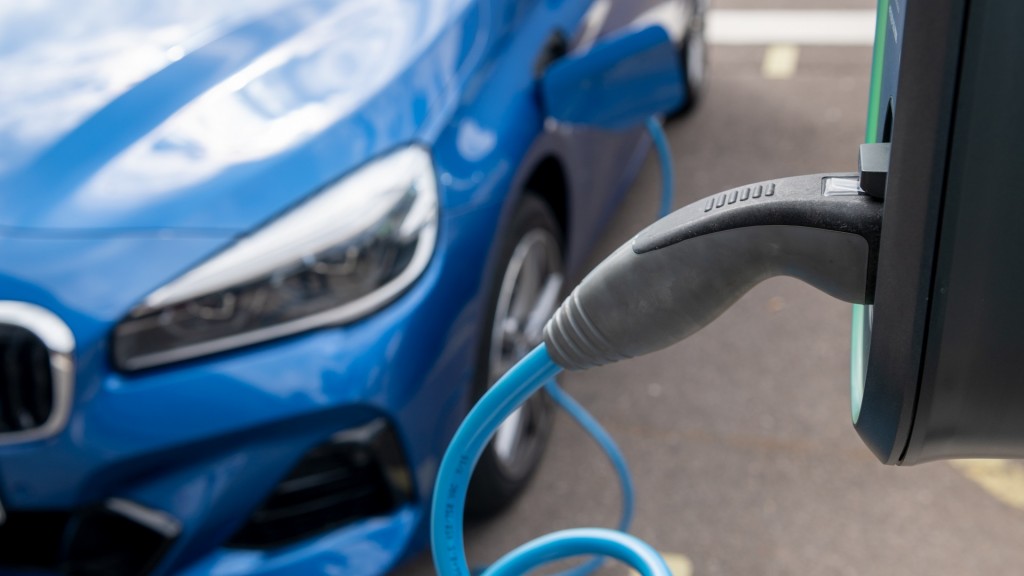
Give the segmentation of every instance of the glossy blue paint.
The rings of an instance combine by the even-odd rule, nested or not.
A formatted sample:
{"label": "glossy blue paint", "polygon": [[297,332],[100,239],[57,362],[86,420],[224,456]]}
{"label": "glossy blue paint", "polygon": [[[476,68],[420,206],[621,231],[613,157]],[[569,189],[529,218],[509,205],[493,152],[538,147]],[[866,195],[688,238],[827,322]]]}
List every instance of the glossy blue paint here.
{"label": "glossy blue paint", "polygon": [[678,51],[663,27],[654,25],[636,29],[629,29],[598,42],[583,53],[570,55],[553,63],[541,80],[541,92],[546,115],[559,121],[612,130],[634,127],[649,117],[669,112],[683,104],[684,93]]}
{"label": "glossy blue paint", "polygon": [[[138,68],[154,71],[130,86],[96,96],[96,110],[68,112],[84,119],[25,142],[13,128],[3,150],[22,150],[0,168],[0,226],[39,229],[211,229],[245,232],[381,152],[410,141],[447,90],[457,89],[459,76],[471,71],[496,37],[500,23],[482,13],[492,1],[444,0],[425,2],[410,0],[305,0],[286,3],[279,10],[261,11],[222,0],[180,3],[166,0],[153,3],[151,18],[161,24],[136,34],[154,34],[166,28],[194,26],[180,41]],[[10,114],[31,106],[26,101],[54,72],[44,60],[61,44],[74,45],[78,24],[59,30],[32,56],[0,55],[0,77],[21,79],[6,83],[20,103]],[[247,19],[235,13],[223,33],[189,51],[209,12],[224,13],[229,9],[249,12]],[[97,70],[118,66],[122,53],[98,54]],[[146,12],[125,0],[112,4],[137,18]],[[51,19],[62,21],[63,2],[48,2]],[[169,17],[194,12],[184,24]],[[39,110],[28,120],[44,125]],[[22,23],[15,17],[6,24],[15,28]],[[77,63],[72,60],[63,66],[71,71]]]}
{"label": "glossy blue paint", "polygon": [[421,519],[422,513],[406,508],[391,517],[370,519],[359,523],[346,531],[330,533],[311,542],[303,544],[301,548],[293,547],[270,551],[218,550],[182,572],[182,576],[198,576],[208,574],[223,576],[282,576],[310,574],[382,574],[393,566],[396,558],[408,544],[411,534]]}
{"label": "glossy blue paint", "polygon": [[[551,36],[597,40],[640,18],[661,0],[614,3],[596,0],[258,0],[242,3],[219,0],[110,0],[97,4],[45,1],[0,5],[0,299],[33,302],[58,314],[76,334],[76,386],[70,423],[56,437],[19,445],[0,445],[0,500],[7,510],[75,510],[117,496],[172,514],[184,530],[156,574],[380,574],[426,542],[424,512],[442,451],[466,411],[482,316],[481,295],[488,282],[495,243],[532,170],[545,159],[557,162],[566,182],[569,267],[577,270],[598,231],[629,183],[645,152],[639,130],[613,132],[546,124],[537,96],[537,64]],[[428,146],[434,157],[442,202],[437,251],[423,276],[391,305],[358,322],[138,373],[120,374],[109,365],[109,338],[115,324],[150,293],[293,205],[383,152],[414,142]],[[400,509],[271,551],[233,550],[221,546],[305,452],[335,432],[381,416],[393,423],[414,478],[415,499]]]}

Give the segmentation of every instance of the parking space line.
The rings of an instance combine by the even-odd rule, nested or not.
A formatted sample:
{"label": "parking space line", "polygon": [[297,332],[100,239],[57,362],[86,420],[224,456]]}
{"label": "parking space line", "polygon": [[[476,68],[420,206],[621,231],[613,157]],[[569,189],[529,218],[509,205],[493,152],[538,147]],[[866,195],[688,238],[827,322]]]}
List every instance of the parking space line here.
{"label": "parking space line", "polygon": [[1019,463],[1005,460],[954,460],[949,463],[966,477],[977,484],[992,496],[1004,504],[1020,510],[1024,510],[1024,468]]}
{"label": "parking space line", "polygon": [[799,47],[792,44],[775,44],[766,48],[762,65],[762,76],[767,79],[786,79],[792,77],[796,72],[799,59]]}
{"label": "parking space line", "polygon": [[872,46],[874,41],[875,10],[711,10],[707,17],[707,38],[710,43],[724,45],[768,45],[775,44]]}

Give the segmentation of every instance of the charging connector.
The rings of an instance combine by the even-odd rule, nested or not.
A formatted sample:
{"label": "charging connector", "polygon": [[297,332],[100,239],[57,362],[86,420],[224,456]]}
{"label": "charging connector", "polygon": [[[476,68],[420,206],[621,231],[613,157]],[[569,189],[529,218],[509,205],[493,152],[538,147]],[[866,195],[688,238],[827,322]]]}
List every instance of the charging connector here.
{"label": "charging connector", "polygon": [[857,174],[820,174],[772,180],[729,190],[684,207],[646,228],[596,267],[569,296],[545,327],[545,344],[554,362],[568,369],[583,369],[653,352],[688,337],[715,319],[752,287],[770,277],[782,275],[798,278],[837,298],[853,303],[870,304],[873,296],[882,216],[882,202],[851,186],[845,193],[826,193],[836,181],[857,181]]}
{"label": "charging connector", "polygon": [[[545,326],[544,342],[500,379],[479,401],[455,434],[439,469],[432,507],[431,528],[432,551],[439,575],[470,576],[461,539],[464,501],[471,472],[489,438],[505,418],[563,368],[582,369],[652,352],[678,342],[708,324],[752,287],[771,276],[786,275],[799,278],[833,296],[854,303],[871,303],[874,290],[882,215],[882,201],[865,194],[856,174],[826,174],[780,179],[729,190],[683,208],[653,224],[617,250],[584,279]],[[646,576],[670,576],[667,565],[648,545],[622,532],[589,529],[565,531],[536,540],[506,555],[483,573],[487,576],[519,575],[550,561],[575,555],[593,553],[617,557]]]}

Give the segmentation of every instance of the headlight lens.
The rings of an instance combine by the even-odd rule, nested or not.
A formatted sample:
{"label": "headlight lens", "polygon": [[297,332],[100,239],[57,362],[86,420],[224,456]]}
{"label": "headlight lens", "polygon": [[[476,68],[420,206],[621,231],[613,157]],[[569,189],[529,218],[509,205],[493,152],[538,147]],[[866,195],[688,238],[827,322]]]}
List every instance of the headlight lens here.
{"label": "headlight lens", "polygon": [[115,329],[113,347],[115,360],[121,369],[132,370],[146,368],[257,343],[323,326],[351,322],[376,310],[396,297],[421,274],[429,262],[437,237],[438,207],[436,181],[428,152],[411,146],[366,165],[152,294]]}

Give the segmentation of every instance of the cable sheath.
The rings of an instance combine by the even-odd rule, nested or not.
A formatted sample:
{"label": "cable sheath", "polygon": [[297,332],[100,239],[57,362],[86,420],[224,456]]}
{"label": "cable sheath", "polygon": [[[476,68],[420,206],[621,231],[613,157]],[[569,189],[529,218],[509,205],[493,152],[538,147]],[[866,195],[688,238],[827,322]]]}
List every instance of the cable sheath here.
{"label": "cable sheath", "polygon": [[[463,519],[466,493],[473,469],[492,435],[505,419],[534,392],[549,382],[562,369],[551,360],[543,344],[533,350],[485,393],[458,429],[441,463],[434,492],[431,520],[431,544],[436,570],[441,576],[471,576],[464,549]],[[637,570],[642,576],[672,576],[665,563],[651,547],[631,535],[607,529],[577,529],[564,531],[542,537],[512,551],[486,570],[484,576],[522,574],[532,568],[554,560],[585,554],[611,555]]]}
{"label": "cable sheath", "polygon": [[652,116],[647,119],[646,126],[655,148],[658,157],[662,181],[662,188],[661,201],[659,209],[659,218],[667,216],[672,210],[674,190],[674,172],[670,147],[665,133],[658,119]]}

